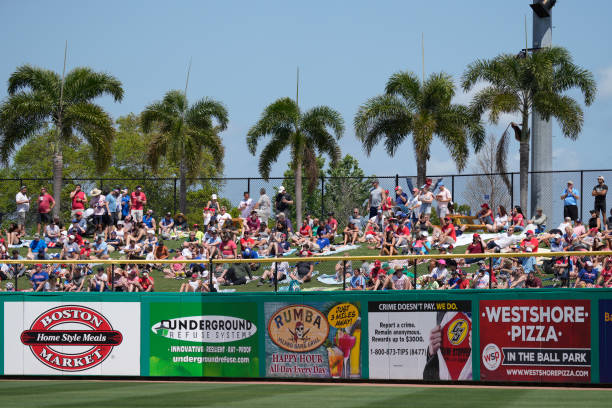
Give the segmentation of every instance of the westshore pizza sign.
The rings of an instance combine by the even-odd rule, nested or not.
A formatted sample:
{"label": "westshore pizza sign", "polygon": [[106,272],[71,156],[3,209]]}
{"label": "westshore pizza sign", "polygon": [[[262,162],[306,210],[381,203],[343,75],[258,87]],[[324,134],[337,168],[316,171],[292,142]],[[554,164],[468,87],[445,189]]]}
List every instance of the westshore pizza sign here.
{"label": "westshore pizza sign", "polygon": [[[140,303],[125,302],[90,302],[75,304],[63,304],[43,302],[6,302],[4,313],[4,357],[4,374],[65,374],[100,375],[140,375]],[[14,316],[24,316],[20,320]]]}

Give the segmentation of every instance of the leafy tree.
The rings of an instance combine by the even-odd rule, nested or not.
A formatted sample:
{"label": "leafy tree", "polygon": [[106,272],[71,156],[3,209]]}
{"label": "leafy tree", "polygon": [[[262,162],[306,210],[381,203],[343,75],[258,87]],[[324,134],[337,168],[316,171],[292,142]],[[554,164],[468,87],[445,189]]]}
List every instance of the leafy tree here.
{"label": "leafy tree", "polygon": [[250,153],[256,155],[257,145],[261,138],[270,135],[271,139],[261,152],[259,159],[259,172],[267,182],[272,164],[277,161],[280,154],[284,149],[289,149],[291,153],[291,161],[295,175],[296,197],[296,224],[301,225],[303,203],[302,176],[304,172],[309,180],[309,190],[313,191],[319,172],[317,161],[317,154],[330,156],[332,167],[340,158],[340,149],[337,141],[342,135],[344,131],[344,121],[338,112],[326,106],[315,107],[302,113],[296,101],[289,98],[281,98],[266,107],[260,119],[249,131],[247,135],[247,142]]}
{"label": "leafy tree", "polygon": [[531,113],[535,112],[546,120],[554,117],[560,124],[563,135],[573,140],[577,138],[581,130],[583,122],[583,112],[576,100],[564,94],[566,90],[577,87],[582,93],[587,106],[593,103],[596,92],[596,84],[592,73],[574,64],[568,51],[562,47],[543,48],[522,58],[506,53],[489,60],[477,60],[468,66],[462,78],[462,86],[465,91],[472,89],[478,82],[483,81],[488,85],[475,94],[470,107],[480,117],[489,109],[489,120],[493,123],[497,123],[502,113],[519,113],[522,118],[522,127],[518,133],[520,160],[520,202],[522,208],[527,208],[528,193],[529,145],[530,138],[529,117]]}
{"label": "leafy tree", "polygon": [[179,207],[182,212],[186,212],[187,196],[187,176],[197,176],[201,168],[204,152],[208,151],[216,167],[222,169],[224,153],[222,142],[218,134],[227,128],[228,114],[222,103],[205,97],[189,107],[187,98],[183,92],[174,90],[166,93],[162,101],[154,103],[146,107],[141,116],[143,131],[152,135],[148,149],[147,160],[153,169],[157,169],[161,158],[166,157],[170,162],[178,164],[180,182]]}
{"label": "leafy tree", "polygon": [[[321,214],[322,203],[321,196],[321,189],[318,184],[311,189],[309,183],[302,185],[303,209],[303,214],[310,214],[316,217],[317,213],[321,217],[325,217],[325,214]],[[283,184],[288,194],[295,198],[296,194],[295,173],[293,163],[288,163],[287,169],[283,175],[284,179]],[[325,161],[323,157],[318,157],[316,160],[318,174],[322,174]],[[289,210],[291,219],[296,221],[296,206],[291,206]],[[306,165],[302,164],[302,171],[304,174],[307,170]],[[299,228],[301,221],[299,225],[294,225],[294,228]],[[270,198],[274,199],[274,195]]]}
{"label": "leafy tree", "polygon": [[107,168],[111,159],[111,147],[114,136],[114,130],[111,117],[98,105],[93,103],[96,98],[105,95],[111,95],[115,102],[123,100],[123,91],[121,83],[114,77],[105,73],[98,73],[86,67],[75,68],[66,75],[64,81],[56,72],[28,65],[22,65],[8,79],[8,99],[0,105],[0,159],[6,163],[20,144],[52,126],[55,136],[51,142],[50,148],[53,159],[53,192],[57,205],[54,210],[54,215],[58,215],[60,210],[62,181],[64,167],[63,156],[65,146],[75,136],[91,145],[91,153],[97,170],[101,172]]}
{"label": "leafy tree", "polygon": [[345,155],[343,159],[338,163],[336,167],[328,169],[325,187],[325,197],[324,195],[325,208],[332,210],[336,213],[338,221],[341,227],[345,226],[353,208],[357,208],[362,209],[362,205],[368,198],[373,178],[366,177],[357,160],[353,157],[349,155]]}
{"label": "leafy tree", "polygon": [[412,141],[416,157],[418,185],[424,183],[427,171],[427,162],[430,158],[430,148],[434,135],[438,136],[447,147],[459,171],[464,169],[469,155],[468,140],[477,151],[482,145],[485,134],[483,126],[469,111],[466,106],[450,103],[455,93],[455,87],[452,79],[449,75],[442,73],[432,74],[423,84],[412,72],[399,72],[389,77],[384,94],[370,99],[359,108],[354,120],[355,131],[367,154],[383,139],[386,151],[391,156],[395,155],[399,147],[408,135],[412,135]]}

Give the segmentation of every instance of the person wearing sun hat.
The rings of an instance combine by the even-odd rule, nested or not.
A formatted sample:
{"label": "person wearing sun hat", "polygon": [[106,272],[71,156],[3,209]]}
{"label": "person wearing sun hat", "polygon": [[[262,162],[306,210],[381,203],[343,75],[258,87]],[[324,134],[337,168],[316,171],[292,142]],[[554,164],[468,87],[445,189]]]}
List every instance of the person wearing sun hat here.
{"label": "person wearing sun hat", "polygon": [[384,290],[412,290],[412,284],[409,278],[405,273],[408,270],[403,266],[397,264],[394,268],[389,270],[385,279],[383,286]]}

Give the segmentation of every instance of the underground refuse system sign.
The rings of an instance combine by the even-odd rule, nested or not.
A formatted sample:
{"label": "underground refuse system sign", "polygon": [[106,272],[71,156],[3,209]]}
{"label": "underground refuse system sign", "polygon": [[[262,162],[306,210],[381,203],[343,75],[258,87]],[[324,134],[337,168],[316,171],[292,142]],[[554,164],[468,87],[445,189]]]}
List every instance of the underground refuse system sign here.
{"label": "underground refuse system sign", "polygon": [[556,382],[591,382],[591,309],[589,300],[535,300],[480,300],[479,313],[480,322],[481,380]]}
{"label": "underground refuse system sign", "polygon": [[194,376],[217,377],[254,377],[259,376],[258,339],[257,304],[253,303],[150,303],[150,369],[149,376]]}

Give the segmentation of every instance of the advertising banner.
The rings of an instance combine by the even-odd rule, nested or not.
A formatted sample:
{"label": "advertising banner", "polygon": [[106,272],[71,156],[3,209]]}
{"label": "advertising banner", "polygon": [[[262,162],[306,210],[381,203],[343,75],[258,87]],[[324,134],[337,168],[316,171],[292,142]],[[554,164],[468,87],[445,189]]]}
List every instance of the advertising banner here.
{"label": "advertising banner", "polygon": [[273,377],[338,378],[361,378],[361,311],[359,302],[309,302],[297,304],[274,302],[266,302],[264,306],[267,327],[265,341],[266,363],[266,376]]}
{"label": "advertising banner", "polygon": [[150,376],[257,377],[259,373],[258,342],[258,316],[256,303],[198,303],[150,303]]}
{"label": "advertising banner", "polygon": [[472,339],[471,301],[386,301],[384,302],[368,302],[369,375],[371,379],[414,379],[437,380],[472,380]]}
{"label": "advertising banner", "polygon": [[77,302],[70,304],[55,302],[5,302],[3,319],[4,333],[4,374],[9,375],[140,375],[140,302]]}
{"label": "advertising banner", "polygon": [[590,382],[591,368],[591,317],[589,300],[494,300],[480,301],[480,310],[481,380],[556,382]]}
{"label": "advertising banner", "polygon": [[599,301],[599,334],[600,338],[599,346],[600,360],[599,358],[600,374],[600,383],[612,383],[612,299],[603,299]]}

